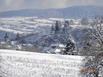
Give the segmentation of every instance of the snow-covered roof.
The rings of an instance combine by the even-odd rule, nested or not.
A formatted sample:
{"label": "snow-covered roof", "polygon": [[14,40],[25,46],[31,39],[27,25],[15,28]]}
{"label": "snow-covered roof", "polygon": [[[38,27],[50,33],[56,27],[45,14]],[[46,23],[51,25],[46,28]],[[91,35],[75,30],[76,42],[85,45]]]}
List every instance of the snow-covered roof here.
{"label": "snow-covered roof", "polygon": [[65,45],[61,44],[51,44],[51,46],[61,47],[65,47]]}
{"label": "snow-covered roof", "polygon": [[59,49],[55,49],[55,51],[53,52],[58,53],[62,51]]}

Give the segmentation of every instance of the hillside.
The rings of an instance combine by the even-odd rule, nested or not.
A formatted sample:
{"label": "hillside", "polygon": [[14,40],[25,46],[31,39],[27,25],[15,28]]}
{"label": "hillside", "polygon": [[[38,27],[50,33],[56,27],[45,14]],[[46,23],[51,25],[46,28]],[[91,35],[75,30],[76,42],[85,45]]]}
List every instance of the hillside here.
{"label": "hillside", "polygon": [[1,12],[0,15],[0,17],[5,17],[20,16],[35,16],[43,18],[55,17],[58,18],[76,18],[87,17],[91,17],[101,15],[103,15],[103,7],[101,6],[102,7],[98,6],[75,6],[66,8],[58,9],[50,9],[42,10],[44,9],[40,10],[30,9],[26,9],[11,11]]}

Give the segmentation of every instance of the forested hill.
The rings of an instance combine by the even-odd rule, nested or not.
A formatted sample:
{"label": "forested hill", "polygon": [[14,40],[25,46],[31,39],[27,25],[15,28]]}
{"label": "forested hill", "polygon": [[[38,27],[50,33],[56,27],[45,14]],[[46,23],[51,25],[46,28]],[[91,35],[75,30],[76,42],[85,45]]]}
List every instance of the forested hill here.
{"label": "forested hill", "polygon": [[17,10],[13,11],[15,10],[11,11],[1,12],[0,15],[0,17],[5,17],[20,16],[34,16],[44,18],[52,17],[59,18],[59,17],[62,18],[74,18],[89,17],[99,16],[103,15],[103,7],[101,6],[74,6],[72,7],[65,8],[59,9],[49,9],[43,10],[42,8],[42,10],[28,9]]}

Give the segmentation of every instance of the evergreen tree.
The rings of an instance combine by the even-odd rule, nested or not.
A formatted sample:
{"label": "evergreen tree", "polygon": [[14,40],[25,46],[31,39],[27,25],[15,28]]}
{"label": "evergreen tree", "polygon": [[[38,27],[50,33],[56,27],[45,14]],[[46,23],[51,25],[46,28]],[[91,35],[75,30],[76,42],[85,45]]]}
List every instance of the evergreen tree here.
{"label": "evergreen tree", "polygon": [[70,25],[74,25],[74,21],[72,20],[70,20],[69,23]]}
{"label": "evergreen tree", "polygon": [[4,39],[6,43],[9,37],[7,33],[5,33],[4,38]]}
{"label": "evergreen tree", "polygon": [[59,21],[56,21],[55,26],[55,33],[58,33],[60,31],[60,27],[61,25]]}
{"label": "evergreen tree", "polygon": [[23,39],[18,42],[23,45],[24,44],[26,43],[25,39]]}
{"label": "evergreen tree", "polygon": [[51,33],[54,33],[55,29],[53,24],[51,27]]}
{"label": "evergreen tree", "polygon": [[81,24],[84,25],[88,25],[89,23],[88,18],[82,18],[81,20]]}
{"label": "evergreen tree", "polygon": [[17,33],[16,38],[16,40],[19,40],[20,39],[20,35],[21,34]]}
{"label": "evergreen tree", "polygon": [[73,52],[75,48],[75,45],[70,39],[67,44],[63,53],[64,54],[69,54],[67,55],[72,54],[73,56]]}
{"label": "evergreen tree", "polygon": [[65,21],[63,29],[63,33],[66,33],[64,34],[68,33],[69,23],[69,21]]}

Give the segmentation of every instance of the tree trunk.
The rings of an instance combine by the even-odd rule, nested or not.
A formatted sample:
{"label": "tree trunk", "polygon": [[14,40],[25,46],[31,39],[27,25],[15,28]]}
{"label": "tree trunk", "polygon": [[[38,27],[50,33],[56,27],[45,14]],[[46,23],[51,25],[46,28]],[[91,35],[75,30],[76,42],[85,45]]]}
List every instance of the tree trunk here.
{"label": "tree trunk", "polygon": [[94,73],[94,77],[99,77],[99,71],[97,71]]}

